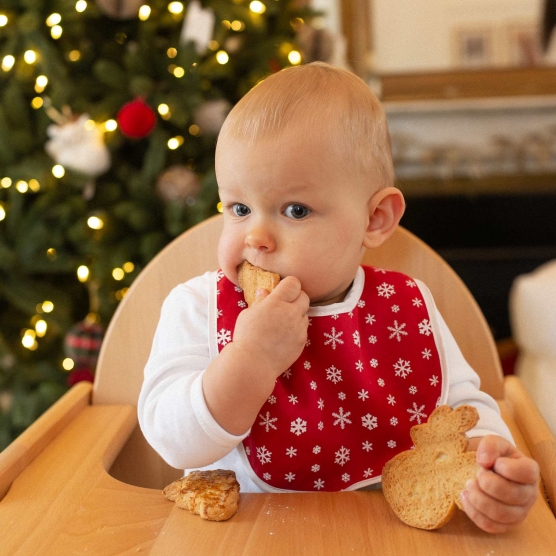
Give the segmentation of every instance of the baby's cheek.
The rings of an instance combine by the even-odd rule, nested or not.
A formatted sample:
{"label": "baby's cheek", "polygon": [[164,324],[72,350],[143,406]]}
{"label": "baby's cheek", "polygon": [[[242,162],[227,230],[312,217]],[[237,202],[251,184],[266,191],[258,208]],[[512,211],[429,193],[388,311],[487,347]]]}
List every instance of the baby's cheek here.
{"label": "baby's cheek", "polygon": [[241,253],[233,239],[225,234],[223,234],[219,241],[218,250],[218,260],[219,266],[223,271],[227,278],[237,285],[238,283],[237,267],[242,261]]}

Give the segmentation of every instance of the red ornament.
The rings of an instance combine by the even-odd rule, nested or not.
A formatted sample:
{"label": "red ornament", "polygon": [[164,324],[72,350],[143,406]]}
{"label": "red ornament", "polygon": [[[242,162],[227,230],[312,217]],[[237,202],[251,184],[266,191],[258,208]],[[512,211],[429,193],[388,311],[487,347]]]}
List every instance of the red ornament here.
{"label": "red ornament", "polygon": [[154,110],[141,99],[136,99],[125,104],[118,113],[117,119],[121,132],[127,137],[134,139],[141,139],[149,135],[153,129],[156,123],[156,115]]}

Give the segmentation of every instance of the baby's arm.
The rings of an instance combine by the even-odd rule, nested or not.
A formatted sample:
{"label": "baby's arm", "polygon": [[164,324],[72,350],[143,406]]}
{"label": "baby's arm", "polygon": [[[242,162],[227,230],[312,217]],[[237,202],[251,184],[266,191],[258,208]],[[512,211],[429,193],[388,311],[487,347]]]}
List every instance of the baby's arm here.
{"label": "baby's arm", "polygon": [[307,335],[309,299],[302,290],[299,280],[293,277],[286,277],[270,294],[263,290],[258,290],[256,302],[238,316],[233,341],[226,345],[215,360],[209,366],[203,376],[203,392],[209,411],[222,428],[231,434],[240,435],[249,430],[262,406],[273,390],[277,378],[299,357],[306,343]]}

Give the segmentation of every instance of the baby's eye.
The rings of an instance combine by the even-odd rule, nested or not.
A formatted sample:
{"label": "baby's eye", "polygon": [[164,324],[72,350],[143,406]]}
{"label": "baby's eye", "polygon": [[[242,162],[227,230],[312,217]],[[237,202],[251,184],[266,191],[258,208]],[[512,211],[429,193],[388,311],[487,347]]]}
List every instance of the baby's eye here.
{"label": "baby's eye", "polygon": [[306,217],[310,213],[310,209],[302,205],[296,204],[291,204],[286,207],[284,213],[287,217],[297,219],[302,219]]}
{"label": "baby's eye", "polygon": [[247,215],[251,212],[249,208],[245,205],[238,203],[236,203],[231,206],[232,213],[236,216],[241,217],[243,217]]}

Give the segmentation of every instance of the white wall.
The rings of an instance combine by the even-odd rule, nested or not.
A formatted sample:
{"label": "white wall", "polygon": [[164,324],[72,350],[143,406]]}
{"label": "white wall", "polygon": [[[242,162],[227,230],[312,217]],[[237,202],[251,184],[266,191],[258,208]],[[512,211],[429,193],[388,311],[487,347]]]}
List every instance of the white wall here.
{"label": "white wall", "polygon": [[[496,41],[503,40],[508,25],[540,21],[543,0],[372,0],[373,9],[372,22],[375,44],[375,70],[379,72],[396,72],[445,69],[452,67],[455,29],[465,27],[490,26],[496,36]],[[504,51],[496,58],[504,64]]]}

